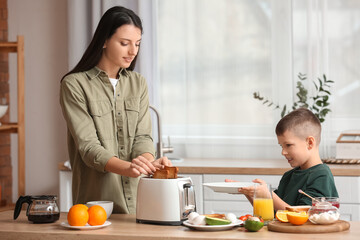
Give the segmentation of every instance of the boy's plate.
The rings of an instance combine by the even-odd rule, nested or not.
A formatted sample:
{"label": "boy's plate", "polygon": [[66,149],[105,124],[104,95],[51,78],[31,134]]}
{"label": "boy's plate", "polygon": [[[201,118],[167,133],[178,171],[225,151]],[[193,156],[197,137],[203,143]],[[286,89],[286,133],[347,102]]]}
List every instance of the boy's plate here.
{"label": "boy's plate", "polygon": [[219,231],[228,230],[241,225],[244,222],[240,220],[239,220],[234,223],[232,223],[225,225],[194,225],[188,222],[190,221],[187,220],[183,222],[183,226],[184,225],[192,229],[202,231]]}
{"label": "boy's plate", "polygon": [[238,189],[242,187],[254,186],[256,184],[252,182],[215,182],[213,183],[204,183],[203,185],[210,188],[214,191],[216,192],[223,193],[239,194]]}

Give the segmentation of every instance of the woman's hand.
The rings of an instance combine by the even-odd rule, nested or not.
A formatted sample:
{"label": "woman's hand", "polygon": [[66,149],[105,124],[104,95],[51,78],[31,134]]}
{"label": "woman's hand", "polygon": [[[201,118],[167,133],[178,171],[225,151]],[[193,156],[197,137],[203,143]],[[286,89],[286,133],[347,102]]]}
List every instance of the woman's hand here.
{"label": "woman's hand", "polygon": [[131,175],[135,174],[136,177],[142,175],[140,174],[148,175],[152,175],[156,170],[155,166],[146,158],[142,156],[137,156],[139,157],[134,158],[131,163],[130,166],[130,170],[132,173]]}
{"label": "woman's hand", "polygon": [[172,164],[170,160],[166,157],[162,157],[158,159],[152,162],[151,162],[154,167],[158,169],[162,169],[165,166],[172,166]]}

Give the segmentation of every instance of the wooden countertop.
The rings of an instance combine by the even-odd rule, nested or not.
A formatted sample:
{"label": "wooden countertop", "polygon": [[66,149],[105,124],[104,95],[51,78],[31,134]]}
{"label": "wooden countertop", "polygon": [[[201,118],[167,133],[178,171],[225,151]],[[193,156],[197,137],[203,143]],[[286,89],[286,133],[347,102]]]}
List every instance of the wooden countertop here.
{"label": "wooden countertop", "polygon": [[4,240],[11,239],[23,240],[24,239],[42,239],[46,240],[59,239],[82,240],[103,239],[107,240],[130,239],[153,240],[172,239],[176,240],[193,239],[219,239],[223,240],[232,239],[274,239],[281,240],[285,239],[310,240],[319,239],[319,240],[344,239],[358,239],[360,235],[360,222],[351,222],[350,230],[332,233],[310,234],[296,234],[272,232],[265,227],[258,232],[247,232],[241,227],[236,227],[230,230],[225,231],[209,232],[191,230],[184,226],[166,226],[145,224],[135,223],[135,215],[114,214],[108,219],[112,224],[105,228],[93,230],[73,230],[62,227],[60,223],[66,221],[66,213],[60,213],[60,220],[54,223],[46,224],[33,224],[28,221],[23,210],[17,220],[13,220],[13,211],[7,211],[5,212],[0,212],[0,239]]}
{"label": "wooden countertop", "polygon": [[[261,175],[281,175],[291,169],[291,168],[285,159],[248,159],[250,160],[242,159],[197,159],[185,159],[180,162],[173,162],[173,165],[179,167],[179,173],[182,174],[238,174]],[[328,164],[334,176],[360,176],[360,164]],[[63,161],[58,164],[59,171],[71,171],[65,167]]]}

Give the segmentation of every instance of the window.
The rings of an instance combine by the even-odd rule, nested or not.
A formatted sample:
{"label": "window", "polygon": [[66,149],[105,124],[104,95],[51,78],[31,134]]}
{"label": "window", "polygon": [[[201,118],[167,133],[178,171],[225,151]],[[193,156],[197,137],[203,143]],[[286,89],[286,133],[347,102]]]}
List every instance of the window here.
{"label": "window", "polygon": [[300,72],[306,72],[311,79],[315,79],[325,73],[331,79],[335,81],[332,91],[331,106],[332,111],[323,125],[323,134],[321,146],[323,147],[322,157],[330,157],[332,158],[336,156],[335,148],[336,140],[340,133],[349,130],[359,129],[360,115],[360,108],[353,104],[360,102],[360,72],[358,67],[360,63],[359,53],[360,49],[360,43],[358,39],[360,36],[360,5],[358,0],[321,0],[311,1],[293,0],[293,48],[294,54],[293,64],[295,73]]}
{"label": "window", "polygon": [[154,6],[156,29],[156,55],[155,60],[157,93],[155,93],[157,106],[161,110],[164,137],[169,136],[175,149],[174,156],[188,157],[221,158],[281,158],[280,151],[274,131],[276,124],[280,118],[280,112],[272,110],[253,98],[253,92],[258,91],[262,94],[281,104],[291,105],[295,97],[297,75],[300,71],[313,79],[325,73],[337,82],[333,90],[332,112],[327,121],[323,132],[326,136],[324,143],[329,142],[334,148],[336,138],[345,126],[354,127],[360,119],[360,109],[350,104],[359,98],[360,84],[357,71],[358,60],[357,56],[359,28],[360,7],[356,0],[313,0],[309,1],[295,0],[291,1],[285,0],[272,1],[268,0],[195,0],[156,0]]}
{"label": "window", "polygon": [[253,98],[253,92],[258,91],[265,95],[272,96],[274,87],[282,83],[278,81],[272,81],[272,46],[271,42],[272,16],[271,0],[244,1],[230,0],[221,1],[213,0],[181,1],[166,0],[158,0],[157,5],[157,52],[158,86],[160,86],[159,99],[162,114],[164,135],[169,135],[175,147],[175,154],[182,148],[181,156],[192,157],[260,157],[248,151],[251,147],[261,143],[274,146],[277,142],[274,133],[274,124],[277,120],[273,111],[264,107],[261,103]]}

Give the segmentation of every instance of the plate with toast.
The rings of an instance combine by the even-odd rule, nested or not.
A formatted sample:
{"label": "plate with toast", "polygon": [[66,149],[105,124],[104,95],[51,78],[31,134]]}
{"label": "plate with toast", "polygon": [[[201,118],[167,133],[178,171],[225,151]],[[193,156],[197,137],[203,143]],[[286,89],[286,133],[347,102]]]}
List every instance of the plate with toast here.
{"label": "plate with toast", "polygon": [[215,182],[213,183],[203,183],[203,186],[205,186],[211,189],[215,192],[223,193],[238,194],[239,194],[238,189],[243,187],[247,187],[256,185],[255,183],[251,182]]}

